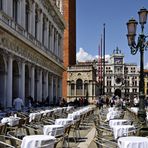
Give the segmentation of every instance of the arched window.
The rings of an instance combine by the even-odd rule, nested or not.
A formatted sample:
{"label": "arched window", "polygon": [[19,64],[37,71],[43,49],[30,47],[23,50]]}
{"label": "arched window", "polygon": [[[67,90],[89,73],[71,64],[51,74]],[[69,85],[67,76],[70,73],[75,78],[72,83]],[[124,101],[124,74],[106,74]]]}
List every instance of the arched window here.
{"label": "arched window", "polygon": [[76,82],[76,87],[77,95],[82,95],[82,87],[83,83],[82,85],[82,80],[80,79],[79,78]]}

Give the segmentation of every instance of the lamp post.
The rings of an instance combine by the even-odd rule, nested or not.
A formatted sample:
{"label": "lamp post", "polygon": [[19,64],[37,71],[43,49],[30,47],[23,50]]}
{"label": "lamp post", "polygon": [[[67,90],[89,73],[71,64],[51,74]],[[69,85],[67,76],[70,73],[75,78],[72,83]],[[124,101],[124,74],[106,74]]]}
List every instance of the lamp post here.
{"label": "lamp post", "polygon": [[138,117],[140,121],[144,126],[146,123],[146,115],[145,104],[144,85],[144,53],[145,49],[148,48],[148,41],[146,41],[147,36],[144,35],[144,25],[146,24],[148,11],[144,8],[143,8],[138,12],[139,16],[139,23],[141,26],[141,32],[138,37],[137,44],[135,41],[136,34],[136,30],[138,22],[132,18],[127,23],[128,35],[127,33],[128,44],[131,50],[131,54],[135,55],[139,49],[140,55],[140,74],[139,91],[139,104]]}

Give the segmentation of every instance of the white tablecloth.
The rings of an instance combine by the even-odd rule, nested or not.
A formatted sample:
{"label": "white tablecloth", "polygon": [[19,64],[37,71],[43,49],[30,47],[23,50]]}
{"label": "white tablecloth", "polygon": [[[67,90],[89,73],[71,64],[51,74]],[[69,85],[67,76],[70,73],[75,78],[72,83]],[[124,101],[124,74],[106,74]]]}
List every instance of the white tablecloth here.
{"label": "white tablecloth", "polygon": [[117,139],[118,137],[127,136],[130,131],[133,130],[133,133],[135,128],[133,125],[115,125],[117,126],[112,126],[113,130],[114,138]]}
{"label": "white tablecloth", "polygon": [[62,135],[63,135],[64,131],[64,126],[62,125],[45,125],[43,128],[44,135],[48,135],[56,137]]}
{"label": "white tablecloth", "polygon": [[15,117],[11,116],[9,117],[4,117],[1,121],[1,123],[5,124],[6,123],[11,126],[14,126],[19,124],[20,117],[19,119],[19,117]]}
{"label": "white tablecloth", "polygon": [[40,121],[39,120],[41,119],[42,113],[40,112],[36,112],[38,113],[30,113],[29,118],[29,122],[33,121],[34,120]]}
{"label": "white tablecloth", "polygon": [[135,113],[137,114],[139,109],[138,107],[131,107],[131,110]]}
{"label": "white tablecloth", "polygon": [[107,113],[106,120],[108,121],[112,119],[119,118],[121,114],[121,111],[111,111]]}
{"label": "white tablecloth", "polygon": [[112,129],[112,126],[121,125],[128,123],[128,120],[122,119],[114,119],[109,121],[109,125]]}
{"label": "white tablecloth", "polygon": [[68,118],[60,118],[55,120],[55,125],[62,125],[66,126],[66,125],[74,123],[73,122],[73,120]]}
{"label": "white tablecloth", "polygon": [[21,148],[36,148],[46,145],[48,145],[43,148],[54,148],[54,146],[55,138],[52,136],[48,136],[50,135],[46,136],[48,135],[32,135],[28,136],[25,136],[22,141]]}
{"label": "white tablecloth", "polygon": [[128,137],[122,137],[118,139],[118,144],[119,148],[148,148],[148,138],[144,137],[130,136]]}

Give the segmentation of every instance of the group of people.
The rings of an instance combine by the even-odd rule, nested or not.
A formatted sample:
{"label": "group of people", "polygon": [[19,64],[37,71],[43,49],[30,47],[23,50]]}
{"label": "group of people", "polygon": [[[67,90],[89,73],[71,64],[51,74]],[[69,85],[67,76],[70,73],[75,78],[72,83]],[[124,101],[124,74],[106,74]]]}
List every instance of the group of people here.
{"label": "group of people", "polygon": [[96,104],[99,108],[99,109],[103,108],[104,105],[108,107],[111,106],[109,107],[117,106],[123,108],[123,109],[130,105],[130,99],[126,98],[121,98],[118,96],[113,95],[112,97],[105,96],[101,96],[96,100]]}

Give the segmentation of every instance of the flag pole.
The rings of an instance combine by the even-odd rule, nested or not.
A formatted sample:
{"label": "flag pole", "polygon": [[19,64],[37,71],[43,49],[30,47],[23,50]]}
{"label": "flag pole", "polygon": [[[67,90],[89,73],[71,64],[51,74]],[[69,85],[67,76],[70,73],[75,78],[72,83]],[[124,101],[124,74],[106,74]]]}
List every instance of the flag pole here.
{"label": "flag pole", "polygon": [[103,63],[103,95],[105,95],[105,22],[103,25],[103,60],[104,58]]}

